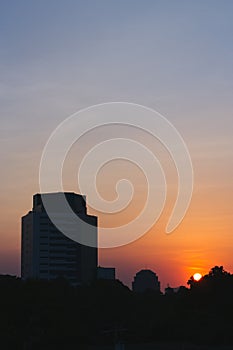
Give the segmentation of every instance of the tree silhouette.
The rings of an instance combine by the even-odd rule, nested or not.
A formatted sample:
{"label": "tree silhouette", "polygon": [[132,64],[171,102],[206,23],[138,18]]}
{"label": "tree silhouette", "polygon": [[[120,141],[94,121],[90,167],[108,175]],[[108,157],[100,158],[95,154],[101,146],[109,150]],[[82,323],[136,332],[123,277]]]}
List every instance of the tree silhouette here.
{"label": "tree silhouette", "polygon": [[208,276],[214,278],[221,278],[232,275],[230,273],[225,271],[223,267],[224,266],[216,266],[212,268],[209,273]]}
{"label": "tree silhouette", "polygon": [[[233,275],[224,270],[223,266],[214,266],[198,283],[191,277],[188,282],[191,289],[182,287],[171,295],[167,295],[155,293],[132,293],[128,288],[118,281],[96,281],[93,285],[73,287],[63,280],[47,281],[32,280],[24,281],[12,276],[0,276],[0,307],[1,311],[0,326],[1,348],[19,350],[50,350],[54,349],[59,350],[77,348],[81,350],[86,349],[90,350],[106,348],[113,348],[114,342],[112,330],[122,330],[120,337],[130,349],[130,344],[138,344],[138,349],[148,348],[146,343],[152,343],[155,349],[158,342],[166,342],[187,344],[229,345],[233,348],[233,317]],[[188,345],[184,348],[192,348]],[[174,349],[178,348],[174,345]]]}
{"label": "tree silhouette", "polygon": [[196,281],[194,280],[193,276],[191,276],[187,283],[190,287],[191,292],[196,292],[203,293],[214,294],[218,296],[229,294],[233,291],[233,275],[230,273],[224,270],[223,266],[214,266],[209,272],[209,273],[205,275],[200,279],[202,280]]}

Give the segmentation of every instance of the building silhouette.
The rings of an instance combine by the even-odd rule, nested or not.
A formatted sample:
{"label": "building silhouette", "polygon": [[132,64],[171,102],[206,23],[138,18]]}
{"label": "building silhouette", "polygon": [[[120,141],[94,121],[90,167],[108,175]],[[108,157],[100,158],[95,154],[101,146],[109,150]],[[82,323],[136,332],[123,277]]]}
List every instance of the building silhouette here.
{"label": "building silhouette", "polygon": [[[88,215],[86,207],[86,200],[85,196],[73,193],[65,192],[67,193],[59,193],[37,194],[33,196],[33,208],[28,214],[22,217],[21,263],[21,275],[22,279],[29,279],[27,278],[52,280],[58,278],[65,278],[73,285],[87,284],[96,278],[96,271],[98,263],[97,236],[97,217]],[[60,219],[64,220],[64,214],[59,204],[64,195],[74,213],[82,219],[82,224],[77,229],[77,234],[88,235],[91,224],[92,242],[94,238],[97,247],[91,247],[78,243],[64,235],[51,221],[44,207],[42,200],[44,196]]]}
{"label": "building silhouette", "polygon": [[115,280],[116,277],[114,276],[116,275],[115,272],[115,268],[111,267],[104,267],[98,266],[97,271],[97,279],[111,280]]}
{"label": "building silhouette", "polygon": [[148,290],[152,290],[155,291],[160,292],[160,283],[158,279],[158,276],[153,271],[146,269],[145,269],[136,273],[136,274],[132,283],[132,289],[133,291],[138,293],[142,293]]}

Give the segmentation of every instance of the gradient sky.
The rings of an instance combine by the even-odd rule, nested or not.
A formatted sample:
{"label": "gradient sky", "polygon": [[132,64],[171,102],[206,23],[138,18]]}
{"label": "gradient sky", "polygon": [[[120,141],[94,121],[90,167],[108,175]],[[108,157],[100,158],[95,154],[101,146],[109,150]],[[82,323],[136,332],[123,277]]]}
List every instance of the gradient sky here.
{"label": "gradient sky", "polygon": [[[0,4],[0,91],[1,145],[0,149],[1,171],[0,189],[1,193],[0,250],[0,273],[20,274],[20,219],[31,207],[32,195],[39,191],[38,171],[41,154],[47,139],[56,126],[68,116],[81,108],[108,101],[125,101],[138,103],[155,109],[165,116],[179,130],[187,144],[193,161],[195,180],[192,203],[184,220],[177,230],[170,236],[165,235],[164,230],[169,210],[169,205],[156,226],[145,236],[133,244],[120,248],[100,251],[100,265],[116,265],[118,278],[129,284],[137,270],[147,267],[157,272],[164,287],[168,282],[173,286],[184,284],[194,272],[206,273],[216,263],[233,272],[232,204],[233,186],[233,146],[232,134],[233,128],[233,2],[226,0],[185,1],[151,0],[133,0],[67,1],[51,0],[30,1],[2,0]],[[65,189],[76,191],[75,182],[67,177]],[[91,141],[87,139],[83,145],[83,149],[90,147]],[[105,185],[110,187],[113,170],[109,170],[109,182]]]}

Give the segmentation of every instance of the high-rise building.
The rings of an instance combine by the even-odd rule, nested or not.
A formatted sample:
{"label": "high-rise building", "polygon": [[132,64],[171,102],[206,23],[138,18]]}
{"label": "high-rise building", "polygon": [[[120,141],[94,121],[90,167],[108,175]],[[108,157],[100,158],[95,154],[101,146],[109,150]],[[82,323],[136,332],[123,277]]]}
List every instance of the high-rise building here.
{"label": "high-rise building", "polygon": [[[86,200],[85,196],[73,193],[65,192],[67,193],[59,193],[37,194],[33,196],[33,208],[28,214],[22,217],[22,233],[21,256],[21,275],[22,279],[29,279],[27,278],[52,280],[60,277],[65,278],[73,285],[89,284],[96,276],[96,271],[98,263],[97,234],[97,217],[88,215],[86,207]],[[50,204],[57,217],[63,220],[65,216],[59,204],[64,195],[73,212],[81,219],[83,224],[79,225],[75,230],[80,235],[87,235],[91,232],[92,236],[91,239],[95,241],[96,245],[92,247],[78,243],[65,235],[53,224],[44,207],[42,199],[45,198]]]}
{"label": "high-rise building", "polygon": [[137,273],[136,274],[132,283],[132,288],[134,292],[138,292],[139,293],[144,292],[148,290],[152,290],[155,291],[160,292],[160,283],[158,279],[158,276],[153,271],[146,269],[144,270],[142,270]]}

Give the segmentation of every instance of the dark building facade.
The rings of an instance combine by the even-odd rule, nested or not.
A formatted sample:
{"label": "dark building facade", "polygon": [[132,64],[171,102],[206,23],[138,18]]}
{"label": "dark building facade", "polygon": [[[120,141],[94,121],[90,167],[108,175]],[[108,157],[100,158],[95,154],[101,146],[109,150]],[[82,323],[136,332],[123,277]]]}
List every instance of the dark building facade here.
{"label": "dark building facade", "polygon": [[[28,214],[22,217],[21,263],[21,275],[22,279],[29,279],[27,278],[52,280],[61,277],[67,279],[71,284],[76,285],[87,284],[96,278],[96,271],[98,263],[97,234],[97,217],[88,215],[86,208],[86,198],[78,194],[66,192],[67,193],[59,193],[37,194],[33,196],[33,208]],[[90,247],[79,243],[69,238],[61,232],[58,229],[51,221],[45,210],[42,200],[43,195],[50,201],[54,210],[59,218],[63,219],[63,214],[59,205],[61,198],[65,195],[67,201],[75,214],[82,218],[83,222],[90,224],[92,227],[92,243],[93,241],[93,231],[96,242],[96,247]],[[88,225],[83,224],[76,229],[83,231],[78,234],[88,235]]]}
{"label": "dark building facade", "polygon": [[132,283],[132,290],[135,292],[140,293],[144,292],[148,290],[152,290],[155,291],[160,292],[160,283],[158,279],[158,276],[153,271],[146,269],[144,270],[142,270],[137,273],[136,274]]}

